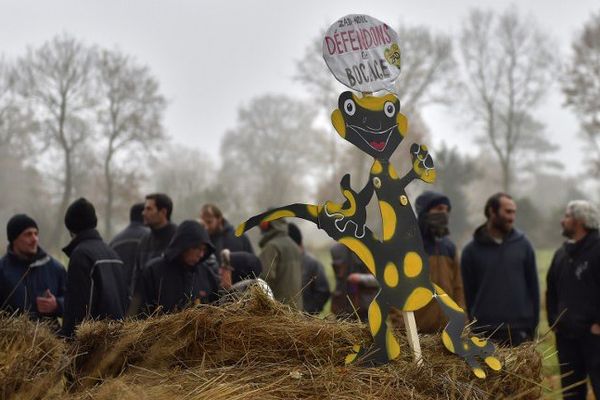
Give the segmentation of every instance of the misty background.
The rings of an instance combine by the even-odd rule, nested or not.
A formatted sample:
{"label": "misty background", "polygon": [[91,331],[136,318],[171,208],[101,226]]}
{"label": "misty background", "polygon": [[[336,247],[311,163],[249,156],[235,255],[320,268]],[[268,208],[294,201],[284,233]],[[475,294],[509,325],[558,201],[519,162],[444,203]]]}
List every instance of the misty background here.
{"label": "misty background", "polygon": [[[358,2],[269,2],[265,0],[239,3],[177,1],[71,2],[0,1],[0,220],[3,226],[13,213],[28,213],[38,221],[42,246],[54,253],[69,240],[62,220],[67,204],[83,195],[96,205],[100,231],[107,241],[127,223],[129,206],[151,192],[162,191],[174,198],[174,222],[198,217],[201,204],[214,201],[233,225],[267,208],[295,202],[317,203],[340,199],[339,180],[350,171],[354,188],[363,187],[372,161],[336,135],[328,119],[344,89],[328,70],[321,56],[322,33],[338,18],[351,13],[365,13],[386,22],[399,33],[403,69],[395,87],[409,121],[409,134],[392,159],[398,170],[408,170],[408,148],[413,141],[429,145],[439,173],[435,186],[415,182],[408,188],[412,202],[425,189],[441,190],[452,200],[451,236],[460,246],[466,244],[474,228],[483,222],[484,199],[503,189],[518,201],[517,226],[525,231],[537,248],[552,248],[561,242],[559,221],[568,200],[582,198],[598,202],[600,163],[600,9],[593,1],[579,1],[566,8],[558,2],[533,1],[518,6],[505,2],[458,1],[448,5],[433,1],[410,2],[383,1],[368,5]],[[312,226],[304,230],[308,247],[324,247],[331,243]],[[378,230],[377,208],[372,206],[370,225]],[[5,229],[0,229],[0,239],[5,242]]]}

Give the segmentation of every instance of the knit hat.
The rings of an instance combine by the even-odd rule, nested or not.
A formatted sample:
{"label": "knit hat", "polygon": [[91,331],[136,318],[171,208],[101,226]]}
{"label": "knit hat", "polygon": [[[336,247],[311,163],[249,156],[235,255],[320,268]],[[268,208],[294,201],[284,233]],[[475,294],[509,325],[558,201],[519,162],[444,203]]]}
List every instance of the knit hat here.
{"label": "knit hat", "polygon": [[38,229],[36,222],[30,217],[24,214],[16,214],[8,221],[7,226],[7,237],[10,244],[24,231],[29,228],[34,228]]}
{"label": "knit hat", "polygon": [[69,206],[66,212],[64,221],[67,229],[72,233],[77,234],[82,231],[95,228],[98,225],[94,205],[84,198],[79,198]]}

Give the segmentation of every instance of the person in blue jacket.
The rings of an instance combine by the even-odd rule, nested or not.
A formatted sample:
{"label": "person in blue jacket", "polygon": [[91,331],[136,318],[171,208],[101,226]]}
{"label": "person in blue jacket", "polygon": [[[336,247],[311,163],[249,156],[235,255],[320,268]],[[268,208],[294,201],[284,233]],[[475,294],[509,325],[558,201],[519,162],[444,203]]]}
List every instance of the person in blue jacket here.
{"label": "person in blue jacket", "polygon": [[39,245],[39,232],[37,224],[32,218],[24,214],[16,214],[7,223],[7,236],[9,243],[6,254],[0,259],[0,300],[1,308],[9,313],[26,314],[33,320],[45,320],[58,329],[58,317],[62,316],[64,308],[64,299],[67,273],[63,265],[47,254]]}
{"label": "person in blue jacket", "polygon": [[461,267],[468,315],[473,324],[473,332],[483,332],[497,342],[514,346],[533,339],[539,319],[540,296],[535,256],[532,245],[523,233],[514,227],[516,216],[516,204],[507,193],[496,193],[487,200],[484,210],[487,222],[476,229],[471,242],[464,248],[461,259]]}

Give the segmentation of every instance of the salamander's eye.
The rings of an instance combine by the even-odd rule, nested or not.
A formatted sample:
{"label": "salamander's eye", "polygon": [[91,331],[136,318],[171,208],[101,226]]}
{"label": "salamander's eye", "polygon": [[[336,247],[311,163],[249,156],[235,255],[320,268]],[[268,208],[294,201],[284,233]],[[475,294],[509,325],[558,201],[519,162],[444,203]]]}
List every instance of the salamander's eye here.
{"label": "salamander's eye", "polygon": [[386,116],[390,117],[390,118],[394,116],[395,112],[395,105],[391,102],[386,102],[384,105],[384,112],[386,115]]}
{"label": "salamander's eye", "polygon": [[345,111],[347,115],[351,116],[355,114],[356,108],[355,102],[351,99],[347,99],[344,103],[344,111]]}

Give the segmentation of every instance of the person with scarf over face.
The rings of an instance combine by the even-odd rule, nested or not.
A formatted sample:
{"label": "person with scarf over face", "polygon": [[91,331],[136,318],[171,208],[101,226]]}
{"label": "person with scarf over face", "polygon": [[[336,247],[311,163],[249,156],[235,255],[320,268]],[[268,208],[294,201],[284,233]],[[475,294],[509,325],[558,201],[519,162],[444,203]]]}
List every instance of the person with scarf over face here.
{"label": "person with scarf over face", "polygon": [[[460,307],[464,308],[465,304],[460,265],[455,244],[448,238],[449,232],[448,226],[451,204],[448,197],[440,193],[432,191],[425,191],[416,200],[416,208],[419,226],[423,240],[425,250],[428,255],[430,270],[430,280],[442,288]],[[431,301],[424,307],[414,312],[418,330],[422,333],[434,333],[443,329],[448,322],[436,301]]]}
{"label": "person with scarf over face", "polygon": [[214,253],[214,248],[204,227],[196,221],[186,220],[178,226],[170,243],[162,256],[150,260],[142,273],[137,295],[142,301],[142,312],[149,315],[158,310],[165,313],[172,313],[192,305],[210,303],[217,300],[220,287],[219,277],[213,272],[217,269],[207,263],[216,261],[215,257],[209,257]]}

